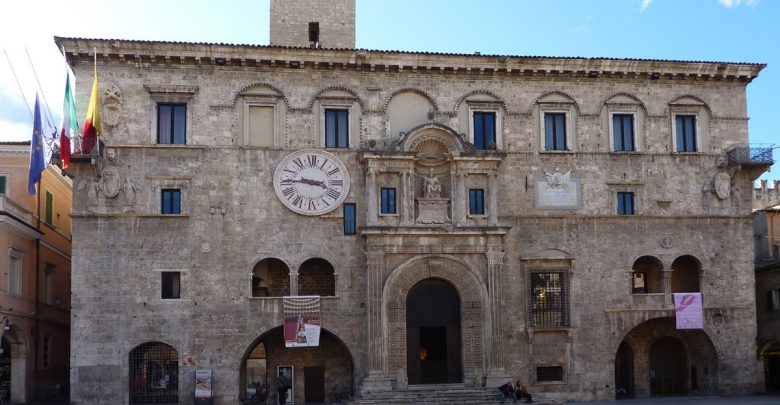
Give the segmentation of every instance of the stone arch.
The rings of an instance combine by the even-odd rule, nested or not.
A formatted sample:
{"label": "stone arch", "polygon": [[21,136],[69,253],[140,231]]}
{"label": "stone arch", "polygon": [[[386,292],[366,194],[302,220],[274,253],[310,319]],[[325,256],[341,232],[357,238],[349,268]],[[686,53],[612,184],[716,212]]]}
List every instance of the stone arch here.
{"label": "stone arch", "polygon": [[289,106],[290,105],[289,100],[286,94],[278,87],[268,82],[255,82],[245,86],[236,91],[231,101],[231,106],[235,106],[239,98],[247,95],[246,92],[254,88],[264,87],[269,89],[278,94],[275,95],[280,96],[285,103]]}
{"label": "stone arch", "polygon": [[455,288],[461,299],[462,365],[464,373],[482,374],[485,366],[486,335],[490,328],[491,321],[487,301],[487,289],[483,279],[471,265],[460,258],[451,255],[432,254],[413,257],[397,266],[388,277],[384,285],[382,300],[382,329],[385,342],[398,342],[391,351],[385,345],[385,353],[387,360],[386,367],[391,373],[407,369],[406,362],[406,298],[411,287],[423,280],[430,278],[437,278],[448,282]]}
{"label": "stone arch", "polygon": [[635,104],[639,105],[645,115],[648,115],[648,110],[646,104],[640,99],[636,96],[632,94],[624,92],[617,92],[611,94],[607,97],[602,100],[599,105],[599,113],[604,110],[609,102],[613,99],[619,97],[626,97],[634,101],[634,105]]}
{"label": "stone arch", "polygon": [[443,163],[452,156],[458,156],[462,152],[474,150],[472,145],[463,139],[463,137],[450,127],[436,123],[429,123],[414,128],[400,138],[393,146],[393,148],[408,152],[415,152],[419,155],[420,163],[426,165],[434,165]]}
{"label": "stone arch", "polygon": [[298,267],[298,289],[299,295],[309,295],[332,296],[336,296],[335,275],[335,269],[331,262],[321,257],[315,257],[306,260]]}
{"label": "stone arch", "polygon": [[[693,95],[689,94],[682,94],[672,99],[668,104],[669,106],[677,104],[681,104],[683,105],[688,104],[692,104],[700,106],[704,108],[707,112],[710,119],[713,117],[713,113],[708,103],[704,100],[698,96]],[[696,103],[679,103],[686,99],[691,100]]]}
{"label": "stone arch", "polygon": [[325,93],[329,91],[342,91],[350,94],[355,100],[359,105],[362,111],[366,111],[365,101],[359,95],[356,91],[348,87],[340,85],[333,85],[320,88],[314,95],[307,104],[307,108],[311,111],[314,107],[314,103]]}
{"label": "stone arch", "polygon": [[290,266],[284,261],[275,257],[266,257],[255,261],[252,267],[250,293],[250,297],[278,297],[290,294]]}
{"label": "stone arch", "polygon": [[701,292],[701,270],[702,268],[701,261],[693,255],[681,255],[674,260],[671,265],[672,274],[671,281],[671,292]]}
{"label": "stone arch", "polygon": [[[576,101],[574,97],[565,92],[558,90],[554,90],[543,93],[537,97],[531,105],[531,108],[528,112],[528,114],[533,114],[534,109],[540,104],[549,102],[550,103],[565,103],[572,104],[574,107],[578,116],[582,114],[581,109],[579,105]],[[562,97],[567,100],[544,100],[547,99],[555,98],[555,96]]]}
{"label": "stone arch", "polygon": [[172,346],[159,341],[148,341],[132,348],[128,353],[129,365],[129,404],[158,403],[179,403],[179,352]]}
{"label": "stone arch", "polygon": [[460,108],[461,104],[467,100],[470,97],[477,95],[486,95],[493,98],[492,103],[497,103],[506,112],[508,111],[508,107],[502,97],[491,91],[484,89],[477,89],[469,92],[461,96],[455,103],[453,110],[454,113]]}
{"label": "stone arch", "polygon": [[327,329],[321,327],[320,346],[294,350],[285,350],[283,332],[284,326],[280,325],[267,330],[249,341],[240,357],[238,373],[240,380],[237,385],[239,389],[238,398],[247,401],[247,361],[254,350],[261,343],[265,345],[267,378],[266,387],[268,400],[278,398],[276,381],[271,378],[276,372],[276,365],[292,365],[294,369],[294,381],[292,381],[296,394],[296,403],[303,402],[304,375],[303,371],[307,361],[314,361],[308,364],[320,366],[324,365],[333,369],[325,371],[325,388],[331,387],[336,385],[347,386],[350,394],[354,392],[355,382],[355,360],[348,346],[338,335]]}
{"label": "stone arch", "polygon": [[386,98],[384,103],[382,107],[382,113],[386,116],[389,105],[393,98],[400,94],[409,92],[417,94],[423,97],[428,100],[433,107],[435,112],[440,111],[438,105],[432,96],[428,93],[422,90],[415,88],[402,88],[394,91]]}
{"label": "stone arch", "polygon": [[632,275],[632,294],[658,293],[664,293],[663,278],[664,263],[658,258],[651,255],[643,255],[634,260],[631,267]]}

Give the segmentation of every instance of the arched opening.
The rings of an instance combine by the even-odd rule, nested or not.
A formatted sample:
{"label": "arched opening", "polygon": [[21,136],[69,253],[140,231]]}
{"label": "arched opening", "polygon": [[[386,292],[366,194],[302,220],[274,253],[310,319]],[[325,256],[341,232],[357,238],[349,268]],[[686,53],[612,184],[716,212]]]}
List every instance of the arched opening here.
{"label": "arched opening", "polygon": [[634,352],[630,345],[624,339],[621,343],[618,349],[615,360],[615,379],[616,399],[630,398],[634,397]]}
{"label": "arched opening", "polygon": [[299,295],[308,295],[331,296],[335,296],[335,271],[333,266],[326,260],[319,258],[313,258],[306,261],[300,266],[298,278]]}
{"label": "arched opening", "polygon": [[158,342],[149,342],[138,346],[130,351],[129,359],[130,395],[130,404],[173,404],[179,402],[178,386],[179,382],[178,361],[178,354],[177,350],[166,344]]}
{"label": "arched opening", "polygon": [[775,343],[763,352],[764,360],[765,384],[766,392],[780,392],[780,343]]}
{"label": "arched opening", "polygon": [[0,403],[5,403],[4,401],[10,400],[11,376],[12,369],[11,364],[11,346],[9,341],[3,336],[0,348],[3,351],[0,354]]}
{"label": "arched opening", "polygon": [[698,260],[694,256],[686,255],[677,258],[672,264],[672,278],[671,282],[672,292],[700,292],[699,274],[701,266]]}
{"label": "arched opening", "polygon": [[292,397],[288,399],[288,403],[325,403],[331,392],[353,395],[353,370],[354,364],[350,351],[338,337],[324,329],[321,330],[319,347],[295,348],[286,348],[283,333],[283,325],[268,331],[260,336],[248,347],[241,364],[241,388],[240,397],[243,404],[279,404],[280,386],[277,376],[281,371],[287,376],[291,385],[290,390],[282,390],[280,394],[291,393]]}
{"label": "arched opening", "polygon": [[406,303],[407,349],[408,380],[410,384],[462,383],[461,340],[461,321],[460,298],[456,289],[444,280],[431,278],[423,280],[414,285],[407,295]]}
{"label": "arched opening", "polygon": [[663,265],[659,259],[651,256],[642,256],[635,261],[632,267],[632,294],[657,293],[663,293],[663,280],[662,275]]}
{"label": "arched opening", "polygon": [[685,347],[681,341],[674,337],[667,336],[657,339],[650,348],[650,372],[651,394],[659,395],[686,394],[688,389],[686,371],[688,368],[688,356]]}
{"label": "arched opening", "polygon": [[266,258],[257,263],[253,269],[252,278],[252,297],[279,297],[289,295],[290,291],[290,286],[289,269],[283,261],[275,258]]}

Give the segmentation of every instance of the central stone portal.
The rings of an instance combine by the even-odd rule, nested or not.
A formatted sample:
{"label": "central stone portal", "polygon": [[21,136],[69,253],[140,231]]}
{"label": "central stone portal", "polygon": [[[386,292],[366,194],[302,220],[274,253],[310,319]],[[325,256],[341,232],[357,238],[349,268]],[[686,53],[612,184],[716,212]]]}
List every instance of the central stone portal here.
{"label": "central stone portal", "polygon": [[453,286],[444,280],[431,278],[419,282],[410,291],[407,297],[407,350],[408,384],[462,383],[460,301],[458,293]]}

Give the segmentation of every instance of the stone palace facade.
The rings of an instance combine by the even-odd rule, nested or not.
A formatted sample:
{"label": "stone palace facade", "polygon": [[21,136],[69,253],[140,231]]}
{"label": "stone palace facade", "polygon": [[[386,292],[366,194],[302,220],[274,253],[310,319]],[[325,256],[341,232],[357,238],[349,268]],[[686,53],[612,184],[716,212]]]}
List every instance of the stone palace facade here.
{"label": "stone palace facade", "polygon": [[[757,355],[751,211],[752,181],[772,163],[749,153],[746,87],[765,65],[737,63],[448,54],[354,49],[355,4],[350,0],[314,2],[272,0],[270,46],[67,38],[56,38],[78,78],[77,105],[85,110],[93,77],[93,53],[96,49],[103,118],[100,152],[74,156],[72,343],[71,397],[76,404],[194,403],[195,370],[210,370],[214,403],[278,403],[278,371],[292,370],[290,400],[296,403],[329,400],[331,392],[380,395],[444,387],[492,390],[509,378],[525,380],[535,394],[548,399],[600,399],[671,394],[729,394],[755,392],[760,385]],[[322,337],[317,348],[285,348],[283,341],[283,295],[321,295]],[[704,303],[704,329],[685,331],[675,329],[674,292],[702,292]]]}

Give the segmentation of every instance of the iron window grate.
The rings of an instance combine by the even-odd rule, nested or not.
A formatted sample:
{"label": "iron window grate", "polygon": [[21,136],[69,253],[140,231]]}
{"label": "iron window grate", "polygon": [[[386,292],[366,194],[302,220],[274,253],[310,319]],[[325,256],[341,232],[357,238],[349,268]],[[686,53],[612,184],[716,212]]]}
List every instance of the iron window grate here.
{"label": "iron window grate", "polygon": [[563,366],[543,366],[536,368],[536,382],[558,382],[563,381]]}
{"label": "iron window grate", "polygon": [[553,271],[536,271],[531,273],[528,296],[530,313],[529,322],[531,327],[558,327],[569,326],[569,299],[564,270],[555,270]]}
{"label": "iron window grate", "polygon": [[173,404],[179,402],[178,383],[178,352],[170,346],[157,342],[141,344],[130,352],[130,404]]}

